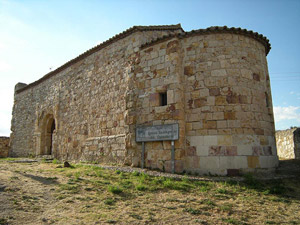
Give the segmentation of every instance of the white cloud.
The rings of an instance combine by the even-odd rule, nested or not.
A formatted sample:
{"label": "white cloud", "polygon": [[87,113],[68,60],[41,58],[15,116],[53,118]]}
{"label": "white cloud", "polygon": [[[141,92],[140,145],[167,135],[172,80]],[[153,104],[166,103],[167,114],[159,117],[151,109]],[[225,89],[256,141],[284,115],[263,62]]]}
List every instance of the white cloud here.
{"label": "white cloud", "polygon": [[275,106],[274,109],[274,113],[275,121],[278,122],[284,120],[295,120],[299,122],[300,122],[300,112],[298,112],[296,111],[300,109],[300,107],[292,106],[283,107],[279,106]]}
{"label": "white cloud", "polygon": [[292,91],[289,93],[292,95],[295,93]]}

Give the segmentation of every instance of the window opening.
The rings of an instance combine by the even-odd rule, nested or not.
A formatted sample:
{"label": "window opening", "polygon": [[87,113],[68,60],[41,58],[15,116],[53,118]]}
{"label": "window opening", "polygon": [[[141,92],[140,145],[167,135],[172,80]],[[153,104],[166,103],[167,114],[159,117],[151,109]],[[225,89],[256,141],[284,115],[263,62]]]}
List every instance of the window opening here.
{"label": "window opening", "polygon": [[160,106],[164,106],[167,105],[167,92],[164,92],[160,93]]}
{"label": "window opening", "polygon": [[266,104],[267,107],[270,107],[269,97],[267,93],[265,91]]}

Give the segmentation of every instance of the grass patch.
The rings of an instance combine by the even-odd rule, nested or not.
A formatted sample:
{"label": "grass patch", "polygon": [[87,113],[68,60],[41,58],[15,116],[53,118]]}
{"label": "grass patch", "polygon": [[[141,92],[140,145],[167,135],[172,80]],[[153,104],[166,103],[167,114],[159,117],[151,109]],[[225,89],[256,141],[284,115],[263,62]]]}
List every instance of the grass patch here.
{"label": "grass patch", "polygon": [[242,224],[244,223],[242,223],[238,220],[234,218],[223,218],[222,221],[223,221],[230,224],[238,225]]}
{"label": "grass patch", "polygon": [[[17,158],[12,158],[8,157],[6,158],[0,158],[0,161],[15,161],[19,159]],[[1,224],[1,223],[0,222],[0,224]]]}
{"label": "grass patch", "polygon": [[142,220],[143,219],[142,216],[139,215],[134,213],[130,213],[132,214],[129,214],[129,216],[138,220]]}
{"label": "grass patch", "polygon": [[52,161],[53,164],[60,164],[62,162],[58,161],[60,160],[54,159]]}
{"label": "grass patch", "polygon": [[76,184],[74,184],[70,183],[72,184],[59,184],[59,191],[67,191],[74,194],[79,192],[80,190],[80,186]]}
{"label": "grass patch", "polygon": [[120,187],[111,185],[109,186],[108,187],[108,191],[114,194],[121,194],[123,191]]}
{"label": "grass patch", "polygon": [[184,191],[188,191],[193,188],[195,187],[193,183],[189,183],[189,181],[184,181],[186,180],[181,181],[177,181],[173,179],[169,179],[169,178],[165,180],[164,180],[162,184],[163,184],[163,187],[168,189]]}
{"label": "grass patch", "polygon": [[[229,180],[225,181],[200,181],[190,180],[186,177],[179,179],[151,176],[145,173],[135,172],[131,173],[118,170],[109,170],[93,165],[74,164],[74,168],[58,168],[52,163],[30,166],[18,164],[14,168],[4,165],[12,172],[16,170],[23,171],[33,170],[29,173],[35,174],[40,171],[39,176],[43,177],[48,180],[58,180],[64,183],[54,182],[46,182],[47,189],[43,183],[38,196],[30,194],[30,186],[23,190],[23,186],[17,184],[26,178],[26,181],[22,183],[25,187],[32,180],[17,174],[19,179],[11,178],[11,173],[7,177],[8,184],[3,184],[2,190],[6,192],[13,192],[14,197],[10,200],[11,204],[17,211],[15,220],[8,223],[18,223],[22,213],[30,212],[34,216],[39,217],[39,213],[52,202],[43,201],[48,192],[52,192],[56,198],[51,209],[68,213],[71,208],[75,217],[59,218],[54,222],[65,223],[75,223],[81,221],[85,224],[91,224],[120,223],[121,221],[125,224],[142,223],[156,223],[169,224],[179,222],[187,224],[264,224],[274,221],[278,224],[285,222],[289,224],[298,224],[300,216],[299,210],[295,210],[300,203],[299,189],[300,183],[297,179],[285,179],[278,181],[266,181],[258,180],[251,174],[245,175],[243,181]],[[46,220],[51,221],[50,213]],[[35,188],[40,183],[35,182]],[[11,188],[20,188],[15,190]],[[30,198],[34,196],[38,198]]]}
{"label": "grass patch", "polygon": [[115,200],[111,198],[108,198],[104,200],[104,204],[108,205],[112,205],[115,204],[116,201]]}
{"label": "grass patch", "polygon": [[187,212],[193,215],[197,215],[201,214],[201,210],[192,208],[186,208],[185,207],[184,212]]}
{"label": "grass patch", "polygon": [[233,209],[231,208],[233,208],[233,204],[229,203],[225,203],[224,205],[219,206],[219,209],[225,212],[232,213],[233,213]]}
{"label": "grass patch", "polygon": [[2,218],[0,218],[0,225],[8,225],[9,224],[7,220],[8,219]]}
{"label": "grass patch", "polygon": [[136,190],[141,191],[146,191],[148,189],[145,185],[141,184],[139,184],[136,186]]}

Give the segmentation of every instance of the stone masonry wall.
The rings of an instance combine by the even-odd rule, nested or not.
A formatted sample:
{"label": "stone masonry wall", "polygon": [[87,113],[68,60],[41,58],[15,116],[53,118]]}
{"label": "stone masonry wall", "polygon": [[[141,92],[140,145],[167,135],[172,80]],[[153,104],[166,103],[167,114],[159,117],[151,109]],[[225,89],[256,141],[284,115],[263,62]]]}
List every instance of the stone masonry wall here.
{"label": "stone masonry wall", "polygon": [[[128,106],[129,114],[135,122],[131,124],[130,129],[132,135],[130,147],[137,152],[141,152],[142,144],[135,144],[135,129],[136,125],[155,125],[179,123],[179,140],[175,142],[175,157],[176,161],[175,168],[175,172],[182,172],[184,169],[185,141],[185,119],[184,96],[184,90],[182,84],[184,82],[183,77],[181,44],[177,39],[173,39],[169,42],[164,42],[150,47],[140,52],[140,57],[136,66],[130,77],[132,84],[130,86],[132,94]],[[147,142],[145,145],[146,152],[145,159],[145,166],[151,168],[157,168],[171,172],[171,141],[164,141],[162,142]],[[167,93],[168,104],[164,106],[160,106],[160,93]],[[137,166],[141,155],[136,153],[137,157],[133,159],[133,164]]]}
{"label": "stone masonry wall", "polygon": [[9,156],[9,148],[10,150],[9,144],[10,138],[8,137],[0,137],[0,158],[4,158]]}
{"label": "stone masonry wall", "polygon": [[53,76],[38,84],[15,95],[12,125],[12,155],[16,156],[37,155],[44,154],[44,139],[49,135],[46,131],[49,118],[53,118],[55,122],[55,130],[53,134],[53,142],[52,151],[53,156],[60,159],[77,160],[88,160],[124,163],[126,159],[126,136],[128,132],[126,104],[126,94],[128,87],[128,74],[132,69],[132,65],[139,50],[139,46],[151,40],[181,30],[152,30],[136,32],[115,42],[72,65]]}
{"label": "stone masonry wall", "polygon": [[[185,171],[204,174],[210,173],[223,175],[249,171],[274,169],[278,163],[276,147],[271,93],[266,56],[269,48],[262,37],[250,32],[224,28],[219,32],[215,32],[215,28],[206,32],[184,32],[180,29],[174,30],[151,30],[134,32],[85,57],[34,86],[15,94],[12,125],[12,155],[40,155],[50,151],[53,156],[59,159],[110,162],[139,166],[141,162],[141,144],[135,141],[135,126],[179,123],[179,140],[175,141],[175,172]],[[146,142],[145,166],[171,172],[171,141]],[[160,104],[162,93],[167,95],[167,105]]]}
{"label": "stone masonry wall", "polygon": [[[224,175],[236,170],[251,171],[276,167],[278,163],[274,134],[274,124],[271,95],[265,48],[261,43],[253,39],[242,35],[221,33],[221,34],[198,35],[169,39],[149,46],[141,52],[139,63],[132,75],[132,93],[135,89],[130,111],[137,125],[155,125],[173,123],[179,123],[181,139],[175,142],[176,156],[175,168],[176,172],[188,171],[200,173],[212,173]],[[146,144],[146,166],[152,168],[163,168],[170,172],[170,142],[154,142]],[[164,106],[159,106],[159,96],[160,92],[166,92],[168,97],[168,104]],[[141,144],[134,147],[140,152]],[[133,133],[135,124],[130,128]]]}
{"label": "stone masonry wall", "polygon": [[300,159],[300,128],[296,128],[292,129],[284,130],[280,131],[276,131],[276,142],[278,154],[279,157],[283,159]]}
{"label": "stone masonry wall", "polygon": [[274,124],[270,86],[265,47],[256,40],[242,35],[232,34],[211,34],[194,36],[183,39],[182,44],[185,57],[183,63],[185,79],[185,101],[187,146],[186,167],[205,173],[215,173],[226,174],[238,169],[252,171],[258,168],[273,168],[278,164],[274,134]]}

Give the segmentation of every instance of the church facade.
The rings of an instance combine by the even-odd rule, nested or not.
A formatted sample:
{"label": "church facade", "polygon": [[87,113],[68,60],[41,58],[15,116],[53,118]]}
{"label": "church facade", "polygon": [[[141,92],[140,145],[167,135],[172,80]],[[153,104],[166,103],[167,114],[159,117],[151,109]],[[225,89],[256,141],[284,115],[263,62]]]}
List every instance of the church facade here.
{"label": "church facade", "polygon": [[150,141],[143,144],[136,141],[136,128],[143,126],[149,127],[159,125],[176,124],[178,128],[178,139],[174,141],[174,163],[176,172],[188,172],[202,174],[218,174],[223,175],[254,171],[270,171],[278,165],[270,82],[266,57],[271,48],[267,38],[254,32],[239,28],[213,27],[185,32],[179,24],[168,26],[135,26],[115,36],[75,58],[31,84],[18,83],[15,88],[15,96],[11,131],[11,156],[50,155],[61,160],[89,161],[122,164],[136,166],[142,166],[141,152],[144,145],[144,167],[171,172],[171,141]]}

